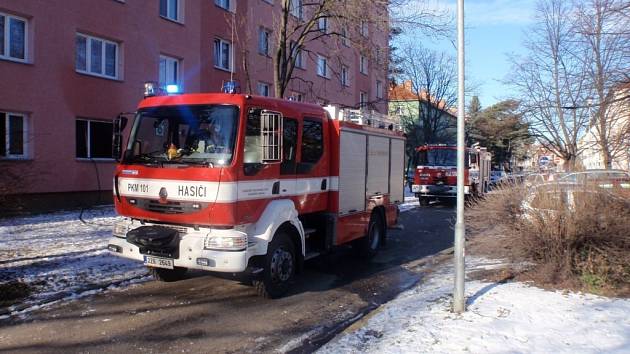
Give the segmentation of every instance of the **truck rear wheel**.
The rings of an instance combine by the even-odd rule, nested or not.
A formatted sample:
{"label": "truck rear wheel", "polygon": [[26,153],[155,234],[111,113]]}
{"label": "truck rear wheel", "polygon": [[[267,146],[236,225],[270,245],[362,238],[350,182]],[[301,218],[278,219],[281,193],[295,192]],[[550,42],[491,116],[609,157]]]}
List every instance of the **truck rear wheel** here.
{"label": "truck rear wheel", "polygon": [[374,257],[377,253],[380,246],[383,241],[384,232],[382,223],[380,218],[376,213],[372,213],[368,226],[368,231],[366,236],[360,239],[355,241],[354,248],[355,246],[359,256],[366,259],[370,259]]}
{"label": "truck rear wheel", "polygon": [[161,268],[149,267],[150,272],[154,279],[160,281],[167,282],[171,282],[183,279],[188,268],[176,267],[173,269],[167,269]]}
{"label": "truck rear wheel", "polygon": [[295,247],[287,235],[283,232],[277,232],[270,244],[269,244],[267,253],[264,258],[263,263],[263,267],[262,278],[254,280],[254,285],[258,294],[263,297],[268,298],[277,298],[282,296],[288,291],[296,271],[296,260]]}

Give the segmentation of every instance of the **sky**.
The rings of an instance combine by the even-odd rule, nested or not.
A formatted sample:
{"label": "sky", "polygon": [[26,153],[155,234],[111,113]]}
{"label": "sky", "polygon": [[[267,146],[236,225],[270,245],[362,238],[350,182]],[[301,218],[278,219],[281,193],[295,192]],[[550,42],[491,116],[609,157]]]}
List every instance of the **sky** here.
{"label": "sky", "polygon": [[[466,78],[478,87],[472,94],[479,96],[482,107],[487,107],[502,100],[516,95],[510,87],[500,82],[510,76],[511,66],[507,56],[511,54],[521,55],[525,54],[522,45],[527,29],[532,23],[536,0],[465,0],[465,36]],[[447,51],[456,57],[456,50],[452,44],[446,41],[436,42],[424,39],[421,44],[427,48]],[[457,0],[430,0],[430,8],[447,9],[455,16],[456,12]],[[425,4],[427,0],[416,0]]]}

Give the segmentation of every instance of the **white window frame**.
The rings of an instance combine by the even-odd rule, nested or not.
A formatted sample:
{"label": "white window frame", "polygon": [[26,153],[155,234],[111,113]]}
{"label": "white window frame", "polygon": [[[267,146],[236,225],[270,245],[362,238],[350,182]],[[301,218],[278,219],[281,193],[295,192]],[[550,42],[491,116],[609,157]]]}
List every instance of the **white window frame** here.
{"label": "white window frame", "polygon": [[[0,59],[4,60],[20,62],[24,63],[28,62],[29,56],[29,21],[25,18],[1,12],[0,11],[0,16],[5,17],[4,28],[4,54],[0,55]],[[10,56],[10,47],[11,43],[10,36],[10,20],[13,19],[24,22],[24,59]]]}
{"label": "white window frame", "polygon": [[361,20],[360,25],[360,32],[362,36],[367,38],[369,35],[369,25],[367,21],[365,20]]}
{"label": "white window frame", "polygon": [[341,41],[342,45],[347,46],[345,47],[350,47],[350,44],[348,36],[348,30],[345,26],[341,28]]}
{"label": "white window frame", "polygon": [[[164,55],[159,56],[158,82],[161,87],[165,87],[168,85],[177,85],[181,88],[181,83],[182,61],[177,58]],[[161,76],[162,72],[162,63],[164,60],[166,67],[166,71],[164,81]],[[175,81],[173,82],[169,80],[175,73]],[[176,64],[177,67],[173,70],[173,64]]]}
{"label": "white window frame", "polygon": [[216,48],[216,44],[218,40],[219,44],[219,59],[223,58],[224,53],[223,48],[223,44],[228,44],[229,48],[228,53],[228,67],[223,67],[220,65],[222,61],[214,62],[214,66],[216,69],[230,72],[234,72],[232,67],[233,65],[232,58],[233,60],[233,46],[231,42],[220,38],[215,38],[213,42],[213,61],[216,61],[217,57]]}
{"label": "white window frame", "polygon": [[342,64],[340,73],[341,79],[341,85],[345,87],[349,87],[350,86],[349,67],[343,65]]}
{"label": "white window frame", "polygon": [[318,30],[324,33],[328,33],[329,28],[328,17],[320,17],[318,20],[317,25],[318,23]]}
{"label": "white window frame", "polygon": [[271,31],[263,27],[259,27],[258,42],[258,50],[259,54],[266,56],[270,56],[270,47]]}
{"label": "white window frame", "polygon": [[269,97],[271,93],[271,85],[267,83],[262,82],[258,82],[257,85],[257,91],[258,95],[262,96]]}
{"label": "white window frame", "polygon": [[236,0],[214,0],[215,5],[218,7],[223,9],[227,11],[234,12],[235,10]]}
{"label": "white window frame", "polygon": [[[298,68],[302,69],[306,69],[306,64],[305,66],[306,60],[304,59],[304,55],[302,49],[298,49],[295,53],[295,67]],[[297,43],[292,41],[290,44],[290,49],[292,54],[294,53],[294,49]]]}
{"label": "white window frame", "polygon": [[317,55],[317,75],[321,77],[328,78],[329,78],[330,74],[327,61],[329,59],[321,55]]}
{"label": "white window frame", "polygon": [[382,81],[378,80],[376,82],[376,98],[378,99],[382,99],[383,97],[383,88]]}
{"label": "white window frame", "polygon": [[[166,2],[166,14],[162,15],[164,14],[159,13],[159,16],[164,19],[180,23],[184,23],[184,16],[183,11],[184,7],[183,4],[184,0],[165,0]],[[168,3],[173,1],[177,2],[176,3],[177,12],[177,16],[173,18],[173,14],[169,14],[169,9],[171,8]],[[158,4],[158,12],[159,10],[159,2]]]}
{"label": "white window frame", "polygon": [[[77,32],[75,37],[82,37],[86,39],[86,51],[85,55],[86,61],[86,69],[84,70],[77,68],[76,61],[76,53],[77,49],[75,40],[75,71],[82,74],[115,80],[119,79],[120,75],[119,71],[121,47],[119,43],[99,37],[92,36]],[[102,73],[96,73],[91,71],[91,54],[92,40],[97,40],[102,42],[101,65],[101,69]],[[106,51],[105,49],[107,44],[113,44],[116,49],[115,61],[114,65],[115,71],[114,77],[106,74]]]}
{"label": "white window frame", "polygon": [[360,90],[359,97],[359,108],[367,108],[368,96],[367,92],[361,91]]}
{"label": "white window frame", "polygon": [[[113,122],[109,121],[104,121],[93,119],[80,118],[76,118],[75,125],[76,130],[76,121],[83,121],[87,122],[86,150],[87,157],[80,157],[74,156],[78,160],[83,160],[106,161],[114,161],[114,158],[92,158],[91,145],[91,122],[102,123],[108,123],[113,125]],[[75,137],[75,156],[76,154],[76,146],[77,142]],[[75,134],[76,136],[76,131]]]}
{"label": "white window frame", "polygon": [[368,73],[368,62],[367,57],[363,56],[365,55],[360,55],[360,59],[359,68],[360,73],[367,75]]}
{"label": "white window frame", "polygon": [[303,19],[303,7],[302,0],[290,0],[290,14],[298,19]]}
{"label": "white window frame", "polygon": [[[5,155],[0,155],[0,160],[13,160],[28,159],[29,155],[29,143],[27,139],[28,135],[29,127],[29,120],[26,114],[14,112],[4,111],[0,111],[0,113],[5,114]],[[19,155],[10,153],[10,141],[11,141],[9,121],[10,121],[9,116],[14,116],[21,117],[22,119],[23,130],[22,135],[22,144],[23,154]]]}

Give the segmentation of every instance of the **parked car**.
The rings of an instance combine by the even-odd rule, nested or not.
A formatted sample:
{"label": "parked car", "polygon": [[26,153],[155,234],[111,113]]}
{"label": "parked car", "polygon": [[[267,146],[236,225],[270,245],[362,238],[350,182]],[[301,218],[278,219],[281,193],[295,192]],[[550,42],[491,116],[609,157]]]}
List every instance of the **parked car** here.
{"label": "parked car", "polygon": [[622,170],[616,170],[613,169],[609,170],[588,170],[580,172],[576,172],[570,173],[560,178],[558,181],[592,185],[600,188],[613,189],[618,189],[622,194],[630,196],[630,173]]}
{"label": "parked car", "polygon": [[492,170],[490,176],[490,183],[491,185],[495,185],[499,183],[507,178],[507,174],[505,171],[499,170]]}
{"label": "parked car", "polygon": [[595,186],[572,182],[561,182],[549,182],[533,186],[528,191],[521,205],[524,217],[531,220],[534,215],[544,218],[551,218],[556,216],[559,212],[564,211],[574,212],[579,205],[585,206],[597,199],[601,200],[605,200],[607,205],[611,203],[619,203],[630,206],[630,199]]}

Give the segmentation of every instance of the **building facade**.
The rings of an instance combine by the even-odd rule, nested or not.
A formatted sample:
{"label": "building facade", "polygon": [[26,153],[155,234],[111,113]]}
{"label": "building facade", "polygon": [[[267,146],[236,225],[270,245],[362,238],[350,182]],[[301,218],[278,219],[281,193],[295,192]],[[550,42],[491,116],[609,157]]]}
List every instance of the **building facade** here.
{"label": "building facade", "polygon": [[[280,9],[279,1],[267,0],[154,0],[149,1],[113,0],[0,0],[0,139],[0,166],[10,178],[0,179],[0,194],[47,194],[100,191],[111,195],[111,182],[114,164],[111,154],[112,121],[120,112],[133,112],[142,95],[144,82],[155,81],[162,85],[176,84],[185,92],[219,92],[223,82],[233,79],[239,81],[243,93],[274,95],[273,58],[275,27]],[[387,73],[387,64],[353,47],[352,42],[330,37],[306,44],[292,81],[286,96],[303,101],[357,108],[368,106],[386,113],[384,85]],[[369,35],[372,43],[381,43],[380,48],[387,48],[387,32],[373,30]],[[346,33],[366,33],[370,28],[364,29],[334,29]],[[301,1],[295,0],[295,6],[301,6]]]}

